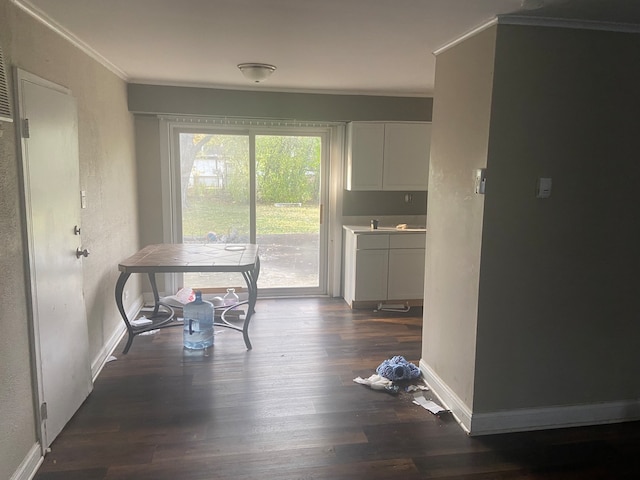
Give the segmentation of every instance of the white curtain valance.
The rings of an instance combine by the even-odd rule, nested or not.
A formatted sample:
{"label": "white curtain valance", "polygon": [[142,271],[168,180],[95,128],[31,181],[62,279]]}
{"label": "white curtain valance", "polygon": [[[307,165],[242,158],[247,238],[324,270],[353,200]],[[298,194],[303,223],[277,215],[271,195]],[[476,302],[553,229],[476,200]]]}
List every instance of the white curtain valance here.
{"label": "white curtain valance", "polygon": [[277,127],[300,128],[327,128],[345,124],[341,122],[327,122],[303,121],[292,119],[260,119],[232,117],[197,116],[158,115],[158,118],[167,122],[188,125],[229,126],[232,127]]}

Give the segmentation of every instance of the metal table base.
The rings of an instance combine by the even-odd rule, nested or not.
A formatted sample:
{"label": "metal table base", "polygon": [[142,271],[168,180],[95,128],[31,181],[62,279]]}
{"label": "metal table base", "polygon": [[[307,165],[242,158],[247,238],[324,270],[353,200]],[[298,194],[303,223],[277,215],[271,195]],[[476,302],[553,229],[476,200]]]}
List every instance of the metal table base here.
{"label": "metal table base", "polygon": [[[126,326],[128,337],[123,353],[128,353],[135,336],[155,329],[182,326],[182,323],[175,322],[175,310],[170,306],[161,302],[155,277],[156,273],[201,272],[236,272],[241,273],[247,286],[248,300],[228,307],[216,308],[216,313],[219,313],[219,321],[215,321],[214,325],[242,332],[247,350],[252,349],[248,331],[251,317],[255,311],[258,289],[257,283],[260,270],[260,263],[257,244],[159,244],[149,245],[119,264],[120,275],[116,283],[115,292],[116,304]],[[133,326],[128,318],[123,303],[124,289],[129,276],[134,273],[147,273],[152,288],[154,299],[154,309],[151,316],[152,324],[139,327]],[[229,322],[226,317],[228,312],[242,305],[247,305],[247,311],[242,325],[236,325]],[[165,313],[161,315],[161,309],[166,309]]]}

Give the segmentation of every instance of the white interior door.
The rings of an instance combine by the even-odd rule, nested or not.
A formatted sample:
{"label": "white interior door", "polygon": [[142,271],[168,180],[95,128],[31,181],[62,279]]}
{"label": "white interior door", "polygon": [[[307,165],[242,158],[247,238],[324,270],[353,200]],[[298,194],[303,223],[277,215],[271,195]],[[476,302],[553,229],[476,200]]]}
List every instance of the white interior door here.
{"label": "white interior door", "polygon": [[76,249],[82,245],[79,233],[80,219],[79,165],[76,102],[68,90],[22,71],[17,71],[17,80],[21,125],[23,166],[31,301],[33,324],[33,341],[42,445],[48,447],[80,406],[93,388],[88,350],[88,334],[83,293],[82,258],[76,257]]}

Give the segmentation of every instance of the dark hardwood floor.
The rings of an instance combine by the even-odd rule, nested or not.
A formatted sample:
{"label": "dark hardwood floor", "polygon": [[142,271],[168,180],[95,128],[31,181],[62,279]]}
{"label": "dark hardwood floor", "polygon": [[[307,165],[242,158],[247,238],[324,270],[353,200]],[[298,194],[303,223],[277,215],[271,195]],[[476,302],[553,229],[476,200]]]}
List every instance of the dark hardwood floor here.
{"label": "dark hardwood floor", "polygon": [[181,328],[165,329],[154,335],[137,337],[128,355],[122,355],[123,341],[114,354],[118,360],[107,364],[97,380],[91,395],[53,444],[35,480],[147,480],[268,479],[299,480],[382,479],[612,479],[640,477],[640,424],[636,423],[469,438],[452,418],[439,418],[412,403],[410,394],[389,395],[352,382],[356,376],[368,377],[383,360],[398,354],[417,365],[421,351],[422,310],[414,308],[411,314],[375,313],[369,310],[352,312],[341,299],[259,300],[250,330],[253,350],[247,352],[240,333],[220,328],[210,355],[183,350]]}

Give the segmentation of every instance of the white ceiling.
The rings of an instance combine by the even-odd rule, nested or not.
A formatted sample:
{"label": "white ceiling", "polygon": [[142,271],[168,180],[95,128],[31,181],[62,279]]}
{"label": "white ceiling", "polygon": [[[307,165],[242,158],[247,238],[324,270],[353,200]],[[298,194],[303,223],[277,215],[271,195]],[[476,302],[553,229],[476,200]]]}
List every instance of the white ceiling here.
{"label": "white ceiling", "polygon": [[[432,52],[501,14],[511,14],[636,24],[640,24],[640,1],[634,0],[13,0],[19,5],[37,15],[75,41],[127,81],[134,83],[205,86],[219,88],[414,96],[429,96],[433,91],[435,59]],[[257,85],[247,81],[235,66],[245,62],[259,62],[277,65],[277,71],[266,81]]]}

